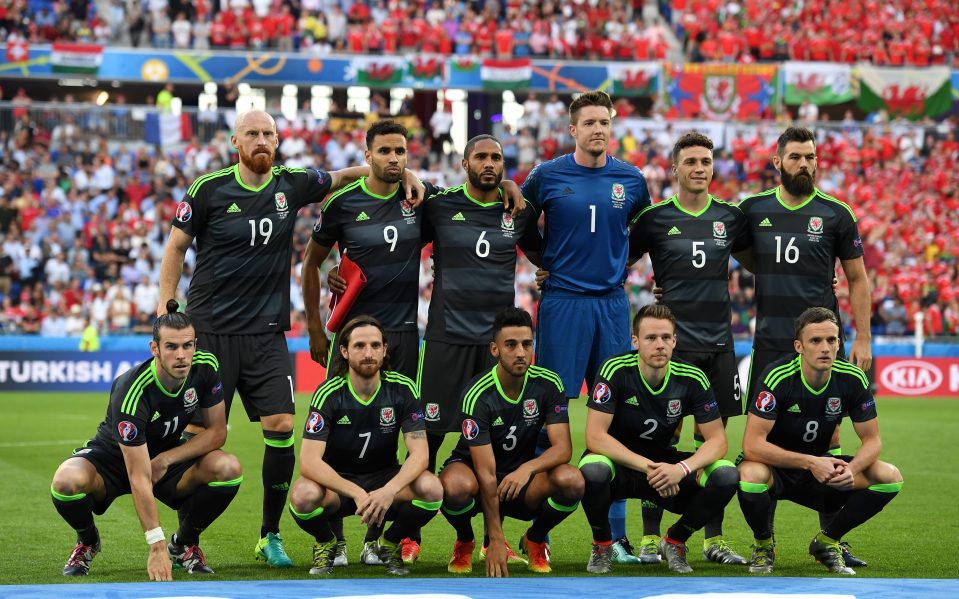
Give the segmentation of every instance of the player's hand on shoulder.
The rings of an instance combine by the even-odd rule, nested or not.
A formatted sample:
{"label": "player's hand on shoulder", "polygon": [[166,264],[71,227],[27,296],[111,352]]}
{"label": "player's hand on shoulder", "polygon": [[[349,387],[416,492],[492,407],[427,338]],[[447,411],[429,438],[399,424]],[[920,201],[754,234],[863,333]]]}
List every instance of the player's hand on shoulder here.
{"label": "player's hand on shoulder", "polygon": [[424,184],[415,173],[409,169],[404,170],[404,178],[403,185],[406,195],[406,200],[415,208],[419,206],[425,199],[426,189]]}
{"label": "player's hand on shoulder", "polygon": [[487,577],[508,577],[507,554],[507,549],[505,540],[491,540],[488,547],[485,561],[486,565],[486,573]]}
{"label": "player's hand on shoulder", "polygon": [[150,581],[172,581],[172,566],[168,552],[166,547],[165,540],[150,545],[147,568]]}
{"label": "player's hand on shoulder", "polygon": [[338,275],[338,266],[334,266],[327,274],[327,281],[330,291],[335,294],[341,294],[345,292],[347,288],[347,280]]}
{"label": "player's hand on shoulder", "polygon": [[535,272],[536,282],[537,290],[542,291],[545,284],[549,276],[549,271],[540,268]]}
{"label": "player's hand on shoulder", "polygon": [[504,210],[508,210],[515,217],[525,211],[527,206],[527,202],[522,194],[520,187],[513,181],[509,179],[504,179],[501,183],[501,188],[504,193]]}
{"label": "player's hand on shoulder", "polygon": [[652,289],[652,293],[656,302],[657,303],[661,303],[663,298],[663,288],[657,285],[654,280]]}

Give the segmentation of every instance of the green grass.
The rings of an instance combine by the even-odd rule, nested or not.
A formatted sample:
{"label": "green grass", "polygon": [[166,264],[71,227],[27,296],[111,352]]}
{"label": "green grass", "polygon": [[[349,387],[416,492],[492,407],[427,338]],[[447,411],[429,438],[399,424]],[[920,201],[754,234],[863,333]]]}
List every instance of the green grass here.
{"label": "green grass", "polygon": [[[952,578],[959,572],[959,557],[954,542],[959,536],[959,470],[954,449],[959,422],[959,402],[926,399],[922,400],[880,400],[879,407],[884,446],[883,459],[899,466],[906,480],[903,492],[880,515],[847,536],[857,553],[872,565],[859,571],[860,576],[919,578]],[[60,573],[75,536],[51,506],[49,485],[56,466],[93,433],[105,410],[106,394],[3,394],[3,398],[0,444],[0,535],[7,557],[0,561],[0,581],[6,584],[53,583],[66,581]],[[202,544],[217,579],[270,579],[307,578],[311,541],[284,513],[281,527],[295,568],[275,571],[253,561],[253,548],[258,536],[261,503],[260,466],[263,444],[258,425],[246,422],[241,411],[235,415],[226,449],[238,455],[245,468],[246,480],[230,509],[204,534]],[[97,519],[103,542],[103,552],[96,558],[88,582],[144,581],[147,549],[129,496],[117,500],[105,515]],[[777,515],[777,575],[821,577],[827,573],[806,555],[807,544],[819,526],[815,513],[790,503],[781,503]],[[589,548],[589,528],[580,509],[552,533],[553,569],[559,575],[584,575]],[[414,576],[447,576],[445,568],[454,537],[452,529],[440,515],[424,529],[424,550]],[[384,576],[381,568],[357,565],[363,532],[356,517],[345,521],[352,565],[334,574],[336,578]],[[726,511],[726,535],[734,547],[748,556],[750,537],[735,498]],[[690,561],[699,576],[745,576],[745,569],[704,563],[700,555],[701,532],[690,540]],[[582,451],[585,409],[581,400],[570,410],[575,457]],[[629,536],[637,542],[641,535],[638,501],[629,501]],[[617,575],[667,575],[665,567],[615,567]],[[744,418],[734,419],[729,426],[730,456],[738,454]],[[168,536],[176,528],[176,514],[161,505],[161,521]],[[508,519],[505,526],[508,538],[515,543],[527,524]],[[855,450],[857,440],[847,420],[842,434],[846,451]],[[302,426],[307,396],[299,397],[298,431]],[[439,456],[444,459],[455,441],[451,434]],[[680,448],[691,446],[691,430],[685,430]],[[474,562],[474,576],[482,575],[482,563]],[[474,529],[481,534],[481,516],[474,519]],[[525,569],[513,568],[510,575],[526,575]],[[663,528],[675,519],[667,512]]]}

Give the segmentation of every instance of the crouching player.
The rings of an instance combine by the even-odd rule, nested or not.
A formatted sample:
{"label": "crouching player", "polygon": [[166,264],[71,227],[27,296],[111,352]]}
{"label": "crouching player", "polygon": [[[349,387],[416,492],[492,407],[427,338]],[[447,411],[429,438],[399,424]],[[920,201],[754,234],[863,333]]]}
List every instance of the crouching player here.
{"label": "crouching player", "polygon": [[[638,351],[612,357],[603,364],[589,400],[586,430],[587,453],[579,463],[586,485],[583,506],[593,534],[593,545],[586,571],[605,574],[610,571],[612,537],[607,515],[611,501],[627,498],[648,499],[681,516],[660,543],[659,550],[673,572],[692,573],[686,557],[686,542],[691,535],[723,511],[736,492],[738,478],[735,466],[723,458],[728,447],[718,407],[706,375],[699,368],[671,359],[676,344],[674,315],[666,305],[657,304],[644,306],[635,316],[632,327],[632,342]],[[674,432],[684,416],[693,415],[704,437],[704,443],[693,453],[677,451],[671,444]]]}
{"label": "crouching player", "polygon": [[[741,477],[739,499],[744,516],[755,537],[754,551],[748,570],[755,573],[772,573],[775,552],[769,517],[771,499],[787,499],[820,512],[836,514],[810,542],[809,553],[833,573],[853,575],[855,571],[846,565],[839,542],[845,534],[877,514],[896,496],[903,484],[903,477],[895,466],[878,460],[881,444],[875,405],[866,376],[860,369],[837,357],[840,340],[838,321],[834,313],[825,307],[806,309],[796,321],[794,346],[799,355],[774,362],[763,373],[755,393],[751,390],[743,446],[745,460],[739,466]],[[855,456],[832,456],[827,453],[833,434],[843,416],[848,416],[862,444]]]}
{"label": "crouching player", "polygon": [[[580,472],[568,463],[572,453],[567,402],[559,376],[549,370],[531,365],[533,345],[533,323],[527,311],[509,307],[496,316],[490,350],[497,363],[491,370],[474,378],[467,388],[462,403],[462,436],[451,457],[446,461],[440,477],[444,493],[442,512],[456,531],[457,536],[448,569],[452,573],[467,573],[472,571],[472,554],[475,545],[471,519],[482,507],[489,543],[486,555],[486,574],[494,577],[507,576],[507,546],[502,527],[502,518],[508,516],[533,522],[520,541],[520,545],[529,555],[528,569],[535,572],[550,573],[547,534],[574,511],[583,495],[584,485]],[[551,446],[539,456],[535,456],[537,438],[545,425]]]}
{"label": "crouching player", "polygon": [[[317,389],[313,396],[305,427],[300,457],[301,471],[291,490],[290,510],[297,524],[315,539],[311,575],[332,574],[338,544],[329,523],[332,519],[356,514],[367,525],[381,525],[386,519],[393,522],[379,541],[379,556],[389,575],[405,575],[409,573],[400,556],[400,541],[419,529],[435,516],[442,502],[442,488],[436,476],[427,471],[428,451],[423,414],[418,405],[415,383],[410,379],[388,369],[384,331],[379,322],[368,316],[359,316],[346,323],[337,336],[337,359],[333,367],[333,375]],[[402,466],[396,461],[400,430],[409,454]]]}
{"label": "crouching player", "polygon": [[[66,522],[77,531],[77,543],[62,572],[67,576],[85,576],[102,543],[92,515],[102,515],[117,497],[130,493],[149,548],[147,567],[150,580],[172,580],[171,565],[181,566],[190,573],[212,573],[199,546],[199,535],[224,511],[236,495],[243,477],[238,459],[220,450],[227,436],[226,419],[217,359],[212,354],[196,350],[196,333],[188,316],[177,312],[177,301],[169,300],[166,313],[155,320],[150,348],[154,358],[120,375],[113,383],[107,413],[94,438],[58,467],[51,488],[54,506]],[[159,520],[155,498],[180,512],[180,526],[167,545]],[[205,430],[182,444],[181,434],[197,410],[201,413]]]}

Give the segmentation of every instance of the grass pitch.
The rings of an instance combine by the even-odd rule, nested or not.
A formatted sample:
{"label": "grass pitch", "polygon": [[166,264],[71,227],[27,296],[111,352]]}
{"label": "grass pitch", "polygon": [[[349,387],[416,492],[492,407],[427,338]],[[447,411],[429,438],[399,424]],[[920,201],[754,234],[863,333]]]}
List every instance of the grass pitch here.
{"label": "grass pitch", "polygon": [[[899,466],[905,478],[904,490],[879,516],[847,535],[857,554],[871,564],[857,571],[860,577],[953,578],[959,570],[959,556],[955,543],[959,536],[959,465],[954,442],[959,425],[959,403],[942,399],[879,400],[880,423],[884,444],[882,458]],[[0,580],[4,585],[70,582],[59,574],[76,538],[51,506],[49,487],[56,466],[93,434],[106,409],[106,393],[45,394],[41,393],[2,394],[3,417],[0,421],[0,537],[7,557],[0,561]],[[285,513],[280,526],[295,568],[277,571],[253,560],[253,548],[259,533],[261,498],[260,467],[263,443],[258,425],[246,421],[242,410],[235,410],[226,450],[236,454],[245,468],[245,480],[236,499],[224,515],[203,535],[202,546],[216,574],[210,578],[223,580],[307,578],[312,540]],[[83,582],[146,581],[147,548],[129,496],[118,499],[104,516],[96,518],[104,546]],[[778,506],[776,576],[829,576],[806,553],[807,544],[819,527],[815,513],[787,502]],[[553,571],[557,575],[584,576],[591,535],[584,514],[580,509],[552,532]],[[447,576],[446,565],[454,538],[453,530],[440,514],[424,530],[423,552],[412,576]],[[334,578],[384,577],[383,568],[360,565],[358,560],[364,531],[355,517],[346,520],[350,566],[336,571]],[[733,547],[748,558],[751,537],[735,498],[726,509],[725,533]],[[701,558],[702,532],[690,538],[690,562],[698,576],[745,576],[746,569],[707,563]],[[570,409],[575,461],[584,448],[585,406],[581,399]],[[614,566],[615,575],[658,576],[670,575],[665,566]],[[628,533],[635,543],[642,535],[638,501],[629,501]],[[729,426],[729,457],[737,456],[745,418],[735,418]],[[504,530],[513,546],[528,524],[507,519]],[[847,419],[841,432],[845,451],[851,453],[859,443]],[[176,514],[160,504],[161,522],[168,536],[176,529]],[[297,431],[302,428],[308,396],[298,396]],[[691,427],[688,423],[679,448],[691,448]],[[455,440],[451,434],[440,453],[440,461],[448,455]],[[483,576],[483,567],[476,551],[473,576]],[[473,520],[478,537],[482,532],[482,516]],[[529,574],[517,566],[509,571],[512,576]],[[663,530],[676,519],[666,512]],[[190,576],[176,570],[174,577],[181,580]]]}

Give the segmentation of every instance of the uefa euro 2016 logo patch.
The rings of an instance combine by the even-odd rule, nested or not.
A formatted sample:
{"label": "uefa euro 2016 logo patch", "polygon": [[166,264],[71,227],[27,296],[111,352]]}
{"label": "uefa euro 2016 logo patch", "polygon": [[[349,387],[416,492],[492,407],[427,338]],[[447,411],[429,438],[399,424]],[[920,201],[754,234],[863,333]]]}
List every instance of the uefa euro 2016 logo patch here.
{"label": "uefa euro 2016 logo patch", "polygon": [[178,205],[176,210],[175,217],[179,222],[184,223],[188,222],[192,216],[192,209],[189,203],[185,201],[181,201]]}
{"label": "uefa euro 2016 logo patch", "polygon": [[608,402],[611,398],[611,391],[607,384],[603,383],[597,383],[594,389],[592,397],[595,403],[602,404]]}
{"label": "uefa euro 2016 logo patch", "polygon": [[306,424],[306,432],[310,434],[315,434],[321,431],[324,426],[324,418],[317,412],[312,412]]}
{"label": "uefa euro 2016 logo patch", "polygon": [[465,419],[462,424],[462,431],[463,437],[467,440],[473,440],[478,436],[479,432],[479,428],[477,423],[472,419]]}
{"label": "uefa euro 2016 logo patch", "polygon": [[124,442],[129,442],[137,438],[138,432],[137,428],[131,421],[121,421],[118,425],[117,431],[120,437]]}
{"label": "uefa euro 2016 logo patch", "polygon": [[776,405],[776,400],[773,394],[768,391],[763,391],[757,396],[756,403],[756,407],[760,412],[767,413],[775,409]]}

